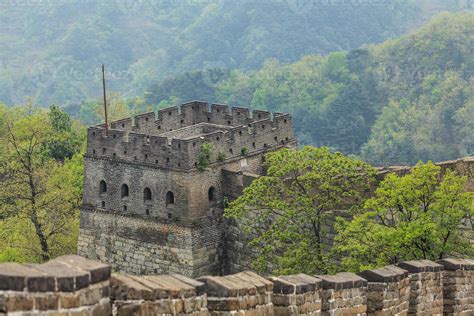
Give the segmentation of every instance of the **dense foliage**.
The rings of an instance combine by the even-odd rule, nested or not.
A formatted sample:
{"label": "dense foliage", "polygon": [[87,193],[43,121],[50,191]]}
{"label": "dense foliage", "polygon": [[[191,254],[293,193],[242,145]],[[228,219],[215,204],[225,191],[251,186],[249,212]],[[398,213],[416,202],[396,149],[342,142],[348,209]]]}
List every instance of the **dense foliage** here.
{"label": "dense foliage", "polygon": [[474,255],[474,248],[460,227],[464,220],[471,219],[474,215],[473,199],[469,193],[464,191],[466,177],[458,177],[448,169],[440,182],[440,168],[431,163],[419,164],[407,175],[401,177],[394,174],[389,174],[378,187],[373,198],[368,199],[365,203],[363,211],[358,214],[350,222],[341,220],[338,227],[337,245],[336,249],[342,257],[342,268],[351,271],[358,271],[395,263],[405,260],[427,259],[434,260],[442,259],[450,255],[470,257]]}
{"label": "dense foliage", "polygon": [[[225,217],[238,220],[250,238],[249,246],[258,249],[253,265],[256,270],[278,274],[323,273],[330,271],[357,271],[379,267],[405,260],[426,259],[436,260],[452,255],[468,257],[474,255],[474,249],[461,226],[474,215],[474,201],[471,193],[464,191],[465,179],[448,170],[441,178],[440,168],[431,163],[417,165],[408,175],[402,176],[390,173],[379,185],[373,180],[374,170],[363,162],[346,157],[339,153],[332,153],[326,148],[306,147],[298,150],[283,150],[266,155],[267,175],[254,180],[244,191],[243,195],[233,201],[225,211]],[[351,219],[340,218],[334,225],[335,211],[339,209],[350,210]],[[328,236],[336,233],[334,246]]]}
{"label": "dense foliage", "polygon": [[[440,15],[429,24],[416,32],[381,44],[344,52],[332,53],[325,57],[307,56],[295,63],[283,64],[276,60],[268,60],[260,70],[252,72],[232,71],[213,83],[214,91],[210,98],[226,103],[291,112],[295,118],[295,127],[300,143],[329,147],[347,154],[357,154],[367,161],[379,164],[413,164],[420,160],[441,161],[474,154],[473,122],[474,118],[474,15],[466,13]],[[144,103],[171,100],[175,102],[199,96],[202,80],[186,80],[186,76],[176,77],[174,88],[166,90],[166,83],[151,87]],[[209,84],[203,95],[209,95]]]}
{"label": "dense foliage", "polygon": [[225,212],[226,217],[238,219],[248,233],[255,234],[255,238],[250,242],[250,246],[259,248],[258,255],[254,263],[256,269],[277,274],[288,274],[304,272],[311,274],[328,272],[330,264],[330,246],[326,238],[331,221],[335,216],[333,211],[344,205],[354,207],[360,203],[364,190],[368,189],[374,174],[372,167],[360,161],[350,159],[339,153],[332,153],[326,148],[306,147],[300,150],[285,149],[266,155],[267,174],[255,180],[244,190],[244,194],[231,203]]}
{"label": "dense foliage", "polygon": [[[449,172],[439,181],[439,169],[431,164],[420,165],[407,177],[388,176],[362,208],[364,193],[374,172],[368,164],[335,152],[356,155],[366,161],[378,164],[415,163],[419,160],[443,160],[474,154],[474,14],[443,14],[415,33],[374,45],[404,33],[442,9],[465,9],[458,0],[374,1],[379,5],[361,5],[362,1],[308,1],[286,0],[124,1],[87,1],[3,1],[0,5],[0,100],[10,105],[21,103],[26,96],[45,107],[55,103],[65,107],[52,106],[47,110],[28,105],[8,108],[0,103],[0,261],[41,261],[76,250],[79,208],[82,192],[84,131],[77,119],[88,125],[103,121],[102,101],[92,99],[101,93],[99,64],[106,62],[109,91],[122,91],[121,95],[109,92],[109,116],[111,120],[196,99],[293,113],[299,142],[328,148],[306,147],[298,151],[285,150],[267,155],[268,174],[256,180],[226,211],[226,215],[243,221],[249,231],[258,233],[252,244],[263,248],[255,266],[259,269],[272,268],[275,273],[326,272],[331,269],[331,257],[336,256],[345,268],[355,270],[382,265],[404,259],[426,258],[435,259],[450,254],[472,255],[472,249],[458,228],[460,221],[473,213],[472,197],[462,192],[463,179]],[[336,253],[324,241],[333,210],[341,206],[358,208],[354,221],[339,223]],[[212,147],[202,146],[198,166],[202,171],[208,168]],[[225,159],[224,153],[216,153],[218,162]]]}
{"label": "dense foliage", "polygon": [[[137,95],[152,81],[188,71],[215,68],[238,69],[253,69],[259,67],[267,58],[275,58],[283,62],[291,62],[309,54],[325,54],[333,51],[353,49],[367,43],[374,43],[403,34],[412,26],[423,21],[435,12],[447,7],[445,2],[453,3],[458,0],[400,1],[313,1],[279,0],[252,1],[244,0],[161,1],[157,0],[115,0],[111,1],[69,0],[42,0],[38,1],[0,1],[0,25],[2,32],[0,39],[0,100],[8,104],[21,103],[26,95],[33,97],[36,103],[45,105],[75,103],[100,95],[100,63],[106,63],[111,89],[123,92],[126,96]],[[419,2],[436,2],[438,7],[427,7]]]}
{"label": "dense foliage", "polygon": [[54,106],[48,111],[32,107],[31,105],[7,109],[4,105],[0,105],[0,261],[22,261],[33,262],[44,261],[62,254],[75,253],[78,233],[79,207],[82,197],[83,162],[81,153],[84,137],[80,127],[74,125],[63,111]]}

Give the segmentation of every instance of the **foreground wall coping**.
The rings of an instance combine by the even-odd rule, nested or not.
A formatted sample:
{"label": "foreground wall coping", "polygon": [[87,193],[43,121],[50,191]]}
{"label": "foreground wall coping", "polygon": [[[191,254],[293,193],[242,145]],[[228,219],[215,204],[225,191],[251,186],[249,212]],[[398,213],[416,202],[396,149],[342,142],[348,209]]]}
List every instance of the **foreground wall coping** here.
{"label": "foreground wall coping", "polygon": [[76,255],[66,255],[42,264],[26,264],[22,265],[14,263],[6,263],[0,264],[0,290],[22,291],[35,292],[73,292],[99,282],[109,280],[111,273],[111,267],[105,264],[86,259]]}
{"label": "foreground wall coping", "polygon": [[316,277],[322,280],[322,287],[324,290],[329,289],[339,290],[356,288],[367,287],[367,280],[353,273],[343,272],[344,273],[339,273],[335,275],[317,275]]}
{"label": "foreground wall coping", "polygon": [[111,285],[113,298],[117,300],[141,300],[141,299],[153,301],[153,300],[168,299],[188,298],[196,296],[198,292],[198,288],[202,287],[204,284],[195,280],[193,280],[183,276],[171,275],[145,276],[137,276],[121,274],[113,274],[111,278]]}
{"label": "foreground wall coping", "polygon": [[200,294],[205,292],[208,296],[221,297],[236,297],[248,295],[252,296],[266,291],[273,291],[273,284],[266,279],[250,271],[246,271],[234,275],[220,276],[206,276],[198,278],[197,280],[205,284],[199,289]]}
{"label": "foreground wall coping", "polygon": [[273,292],[279,294],[300,294],[317,291],[322,288],[322,281],[321,279],[304,274],[300,274],[296,275],[275,277],[270,277],[270,279],[273,284]]}
{"label": "foreground wall coping", "polygon": [[180,275],[143,275],[111,274],[110,266],[75,256],[64,256],[42,264],[24,264],[8,263],[0,264],[0,314],[13,312],[17,313],[27,312],[32,315],[85,312],[82,315],[111,315],[112,305],[118,316],[136,314],[182,314],[197,316],[228,316],[237,313],[244,315],[284,315],[297,313],[303,315],[317,315],[328,313],[392,313],[435,311],[439,313],[474,312],[474,306],[470,303],[474,298],[474,259],[444,259],[434,262],[429,260],[409,261],[376,269],[363,271],[357,274],[344,272],[333,275],[312,276],[304,274],[263,277],[253,272],[247,271],[225,276],[209,276],[193,279]]}
{"label": "foreground wall coping", "polygon": [[430,260],[421,260],[417,261],[411,260],[413,261],[405,261],[397,264],[397,266],[403,269],[408,271],[410,273],[433,272],[439,272],[443,270],[444,270],[444,266],[440,264]]}
{"label": "foreground wall coping", "polygon": [[474,260],[472,259],[455,259],[451,258],[447,259],[441,259],[436,262],[443,266],[445,270],[451,270],[449,271],[458,270],[474,270]]}
{"label": "foreground wall coping", "polygon": [[366,270],[356,274],[370,282],[381,282],[385,283],[394,282],[398,282],[404,278],[408,277],[408,271],[394,265],[390,265],[382,268],[370,270]]}

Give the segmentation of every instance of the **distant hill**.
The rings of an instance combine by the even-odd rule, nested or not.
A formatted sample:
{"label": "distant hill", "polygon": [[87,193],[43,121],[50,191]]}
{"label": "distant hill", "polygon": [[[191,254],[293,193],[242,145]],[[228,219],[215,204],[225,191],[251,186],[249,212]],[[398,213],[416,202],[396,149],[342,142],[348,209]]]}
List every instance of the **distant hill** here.
{"label": "distant hill", "polygon": [[146,95],[145,104],[162,104],[177,103],[203,95],[211,100],[287,112],[294,114],[296,131],[301,144],[324,145],[348,154],[361,155],[365,160],[378,164],[412,164],[421,159],[439,161],[474,155],[474,13],[442,13],[426,26],[408,35],[376,45],[371,45],[346,52],[336,52],[324,57],[313,55],[307,56],[294,63],[284,64],[276,60],[269,60],[259,70],[248,72],[235,70],[224,75],[217,71],[197,72],[181,75],[151,86]]}
{"label": "distant hill", "polygon": [[293,62],[308,54],[325,54],[335,51],[353,49],[368,43],[377,43],[403,34],[416,25],[421,24],[434,13],[446,9],[459,9],[458,1],[435,1],[439,6],[426,5],[434,1],[375,1],[374,4],[356,1],[328,1],[271,0],[259,1],[237,0],[171,1],[145,0],[111,0],[100,3],[89,0],[46,0],[42,1],[1,1],[0,6],[0,25],[2,32],[0,39],[0,101],[9,104],[20,102],[28,95],[41,104],[72,104],[99,95],[99,63],[107,63],[110,88],[129,96],[140,95],[150,82],[193,70],[218,68],[251,70],[259,68],[267,58],[275,58],[282,62]]}

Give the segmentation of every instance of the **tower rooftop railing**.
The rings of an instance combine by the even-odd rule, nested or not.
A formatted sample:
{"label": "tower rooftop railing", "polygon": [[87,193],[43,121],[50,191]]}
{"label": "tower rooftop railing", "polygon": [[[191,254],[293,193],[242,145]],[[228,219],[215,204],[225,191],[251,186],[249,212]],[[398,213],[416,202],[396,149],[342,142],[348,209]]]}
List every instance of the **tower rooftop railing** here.
{"label": "tower rooftop railing", "polygon": [[111,122],[108,131],[103,124],[89,128],[87,156],[105,159],[117,159],[137,163],[142,163],[162,167],[189,169],[197,166],[203,143],[211,144],[215,163],[218,155],[221,160],[233,159],[243,155],[250,155],[264,151],[277,149],[296,142],[293,132],[291,115],[283,113],[271,113],[267,111],[257,110],[252,111],[241,107],[229,107],[225,105],[217,104],[210,105],[200,101],[194,101],[182,105],[159,110],[157,114],[151,112]]}

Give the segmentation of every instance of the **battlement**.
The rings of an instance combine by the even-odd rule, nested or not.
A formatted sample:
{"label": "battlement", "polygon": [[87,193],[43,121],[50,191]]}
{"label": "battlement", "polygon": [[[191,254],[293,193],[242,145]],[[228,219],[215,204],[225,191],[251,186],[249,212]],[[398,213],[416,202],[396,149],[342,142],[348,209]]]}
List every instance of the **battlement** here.
{"label": "battlement", "polygon": [[474,261],[467,259],[444,259],[434,262],[429,260],[407,261],[377,269],[363,271],[358,274],[343,272],[333,275],[309,275],[303,274],[265,277],[249,271],[223,276],[205,276],[195,279],[179,274],[145,275],[111,274],[111,266],[73,255],[58,258],[42,264],[24,264],[6,263],[0,264],[0,315],[156,315],[229,316],[238,315],[247,316],[300,315],[304,316],[341,315],[474,315]]}
{"label": "battlement", "polygon": [[[252,111],[248,109],[195,101],[181,105],[112,122],[107,130],[103,124],[88,129],[87,152],[85,156],[85,168],[83,206],[81,216],[80,252],[91,258],[100,257],[109,262],[114,262],[126,271],[134,270],[134,266],[124,267],[129,258],[111,258],[122,254],[112,252],[97,252],[89,247],[105,228],[109,232],[108,236],[114,236],[122,243],[141,241],[141,246],[135,249],[147,249],[160,264],[146,269],[172,269],[176,272],[188,271],[192,275],[222,271],[222,223],[220,219],[221,206],[229,189],[222,177],[223,169],[235,172],[242,170],[256,174],[262,174],[263,153],[285,147],[293,147],[296,143],[290,115],[281,113],[272,114],[266,111]],[[188,256],[181,260],[169,253],[169,244]],[[171,222],[184,228],[176,233],[169,230]],[[199,226],[194,223],[206,221],[205,225]],[[116,249],[122,247],[117,244],[110,247]],[[237,178],[235,186],[241,185]],[[135,252],[131,250],[123,255]]]}
{"label": "battlement", "polygon": [[207,143],[212,144],[211,163],[221,162],[243,156],[251,155],[296,143],[293,132],[291,115],[282,113],[271,113],[267,111],[256,110],[252,111],[246,108],[236,107],[231,108],[225,105],[215,104],[210,105],[204,102],[195,101],[181,105],[159,110],[157,114],[153,112],[141,114],[134,117],[111,122],[107,133],[104,124],[89,128],[87,155],[96,158],[125,160],[130,162],[147,164],[162,168],[185,169],[191,169],[197,167],[202,145]]}

